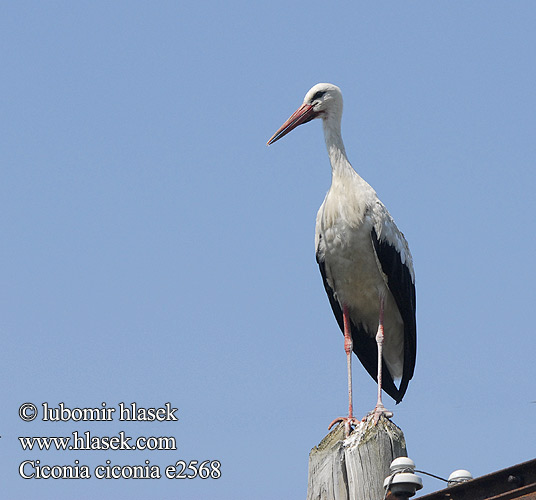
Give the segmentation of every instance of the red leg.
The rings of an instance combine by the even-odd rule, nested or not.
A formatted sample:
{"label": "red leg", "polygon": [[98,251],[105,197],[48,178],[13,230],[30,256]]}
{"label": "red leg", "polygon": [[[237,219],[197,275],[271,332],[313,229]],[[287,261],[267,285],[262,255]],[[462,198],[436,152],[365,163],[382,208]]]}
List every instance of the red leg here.
{"label": "red leg", "polygon": [[378,353],[378,369],[377,373],[378,393],[378,397],[376,406],[374,410],[374,421],[376,424],[383,413],[387,417],[392,417],[393,413],[386,410],[382,402],[382,365],[383,353],[384,331],[383,319],[384,311],[384,298],[380,297],[379,323],[376,338]]}
{"label": "red leg", "polygon": [[348,417],[340,417],[331,422],[328,428],[328,431],[335,424],[342,421],[345,425],[345,431],[347,437],[350,434],[352,426],[356,426],[359,422],[353,415],[353,405],[352,382],[352,370],[351,363],[352,359],[351,357],[353,350],[353,342],[351,332],[350,320],[347,306],[343,305],[344,336],[344,346],[347,357],[348,392],[349,406]]}

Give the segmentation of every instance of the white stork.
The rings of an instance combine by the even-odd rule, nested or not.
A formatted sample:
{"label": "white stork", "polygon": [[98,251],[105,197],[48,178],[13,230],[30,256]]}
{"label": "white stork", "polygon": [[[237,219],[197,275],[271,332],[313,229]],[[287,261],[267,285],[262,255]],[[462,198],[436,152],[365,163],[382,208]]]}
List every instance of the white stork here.
{"label": "white stork", "polygon": [[[382,404],[382,389],[398,403],[402,400],[414,372],[416,353],[416,302],[412,258],[406,240],[372,187],[356,173],[347,158],[341,134],[341,121],[343,106],[342,93],[337,86],[321,82],[308,91],[301,106],[279,129],[266,144],[271,145],[299,125],[317,118],[322,118],[325,139],[332,170],[332,184],[317,214],[315,239],[316,257],[331,306],[345,339],[344,345],[347,356],[349,407],[349,416],[335,419],[330,426],[339,421],[344,421],[347,435],[358,422],[353,415],[351,361],[352,349],[368,372],[378,382],[378,399],[373,413],[376,423],[382,414],[388,417],[393,416]],[[397,388],[394,379],[401,379]]]}

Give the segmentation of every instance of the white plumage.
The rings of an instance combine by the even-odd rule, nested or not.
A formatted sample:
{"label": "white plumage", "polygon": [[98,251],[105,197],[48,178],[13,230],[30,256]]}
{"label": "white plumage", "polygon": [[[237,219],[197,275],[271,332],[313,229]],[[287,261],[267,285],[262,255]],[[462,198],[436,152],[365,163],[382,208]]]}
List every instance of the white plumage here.
{"label": "white plumage", "polygon": [[[413,262],[407,242],[373,188],[355,172],[347,158],[341,134],[342,96],[339,88],[332,84],[322,83],[316,85],[307,92],[302,105],[282,126],[267,143],[273,143],[301,124],[316,118],[322,118],[326,145],[332,169],[332,184],[317,214],[315,244],[317,259],[331,305],[345,338],[345,348],[348,356],[349,416],[343,419],[348,427],[356,423],[352,413],[351,361],[352,348],[367,370],[378,382],[378,401],[375,409],[376,419],[383,413],[389,415],[381,402],[381,387],[399,403],[403,397],[414,370],[416,351],[415,295]],[[399,387],[395,386],[393,379],[402,379]]]}

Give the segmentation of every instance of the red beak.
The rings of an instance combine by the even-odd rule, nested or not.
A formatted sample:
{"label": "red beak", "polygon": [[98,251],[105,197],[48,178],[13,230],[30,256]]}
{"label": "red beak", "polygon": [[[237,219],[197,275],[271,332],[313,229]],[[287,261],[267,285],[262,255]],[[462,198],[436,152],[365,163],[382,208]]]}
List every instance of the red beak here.
{"label": "red beak", "polygon": [[272,144],[287,134],[295,128],[300,125],[308,122],[315,118],[317,115],[314,111],[312,106],[308,104],[303,104],[300,108],[293,113],[288,119],[267,142],[267,146]]}

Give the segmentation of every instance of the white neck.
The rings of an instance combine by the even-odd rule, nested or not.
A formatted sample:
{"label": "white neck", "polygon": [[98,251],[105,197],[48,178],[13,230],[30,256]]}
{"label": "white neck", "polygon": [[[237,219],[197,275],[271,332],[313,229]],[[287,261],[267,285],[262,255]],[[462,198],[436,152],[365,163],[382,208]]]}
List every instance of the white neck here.
{"label": "white neck", "polygon": [[350,174],[356,174],[346,155],[345,149],[341,133],[341,119],[328,116],[321,121],[323,121],[324,137],[332,169],[333,176],[342,176]]}

